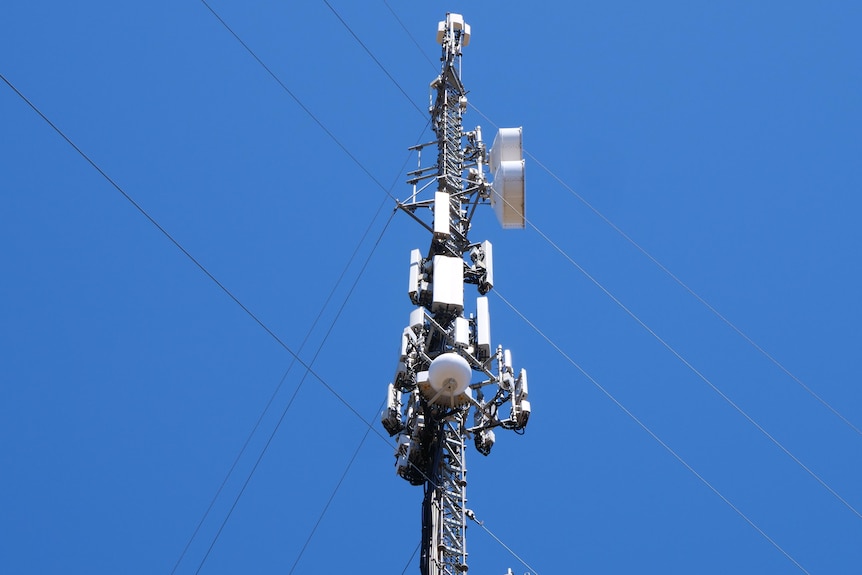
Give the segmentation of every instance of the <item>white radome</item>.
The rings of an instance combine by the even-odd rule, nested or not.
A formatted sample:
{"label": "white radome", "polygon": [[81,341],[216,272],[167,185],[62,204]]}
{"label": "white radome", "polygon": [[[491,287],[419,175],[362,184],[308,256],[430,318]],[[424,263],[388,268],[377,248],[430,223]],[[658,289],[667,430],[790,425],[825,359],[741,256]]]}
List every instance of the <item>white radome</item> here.
{"label": "white radome", "polygon": [[431,389],[427,392],[431,394],[432,402],[438,402],[442,404],[461,403],[466,399],[465,394],[470,384],[472,373],[470,366],[464,358],[456,353],[451,352],[442,354],[433,360],[428,369],[428,381]]}

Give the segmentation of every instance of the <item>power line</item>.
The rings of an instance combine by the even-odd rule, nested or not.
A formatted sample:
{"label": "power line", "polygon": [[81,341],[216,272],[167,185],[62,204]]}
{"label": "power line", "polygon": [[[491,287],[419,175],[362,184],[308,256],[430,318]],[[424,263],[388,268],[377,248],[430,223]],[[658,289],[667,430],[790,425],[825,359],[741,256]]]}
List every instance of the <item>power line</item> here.
{"label": "power line", "polygon": [[432,60],[425,52],[421,46],[388,2],[387,0],[383,0],[384,4],[401,27],[407,34],[418,50],[430,64],[432,68],[436,69],[436,64]]}
{"label": "power line", "polygon": [[[380,183],[356,158],[316,117],[280,79],[246,43],[239,36],[226,22],[205,0],[200,0],[219,21],[249,53],[277,82],[316,123],[331,137],[354,162],[358,164],[375,183],[383,189],[390,198],[395,199],[391,192],[382,187]],[[324,1],[330,9],[354,37],[363,47],[366,51],[375,61],[392,81],[398,86],[404,96],[408,98],[416,109],[424,116],[424,114],[412,101],[394,79],[382,65],[373,55],[370,51],[353,31],[329,3],[324,0]],[[228,514],[218,531],[213,542],[213,545],[221,532],[228,518],[232,512],[238,500],[245,488],[248,482],[247,479]],[[311,368],[303,363],[302,365],[307,368],[307,373],[309,372],[315,375],[321,383],[328,387],[326,383],[310,369]],[[198,572],[212,549],[212,544],[210,548],[198,568]],[[284,415],[289,407],[293,400],[292,396],[291,401],[276,426],[276,430],[283,419]],[[261,458],[259,458],[248,478],[249,480],[254,471]],[[346,404],[357,416],[361,417],[353,408]],[[294,394],[294,398],[302,384],[301,382]],[[376,434],[382,438],[379,432],[375,431]],[[313,365],[314,361],[313,359],[309,365]],[[304,381],[305,375],[304,375],[301,381]],[[265,446],[263,451],[265,452],[267,446]],[[269,446],[269,440],[266,445]],[[270,440],[271,442],[272,437],[271,435]]]}
{"label": "power line", "polygon": [[[256,317],[244,306],[228,291],[224,287],[221,283],[220,283],[204,268],[184,249],[154,220],[115,183],[70,140],[60,131],[56,127],[53,123],[52,123],[37,109],[25,98],[24,98],[27,103],[31,105],[37,113],[41,116],[62,136],[66,139],[69,144],[73,146],[81,155],[111,183],[137,208],[159,229],[184,253],[214,281],[248,313],[268,332],[275,337],[273,333],[261,323],[259,319]],[[7,81],[4,76],[4,81],[12,87],[14,91],[23,97],[24,96]],[[311,369],[306,366],[309,372],[310,372],[320,379]],[[291,354],[292,353],[282,342],[282,346],[286,348]],[[278,343],[281,343],[280,339]]]}
{"label": "power line", "polygon": [[412,562],[415,557],[421,546],[421,540],[416,546],[413,551],[410,557],[402,570],[401,575],[405,575]]}
{"label": "power line", "polygon": [[32,102],[9,81],[1,72],[0,78],[35,112],[114,188],[140,213],[216,285],[277,342],[291,354],[295,356],[294,352],[247,307],[202,264],[188,251],[137,202],[104,171]]}
{"label": "power line", "polygon": [[[107,181],[178,249],[250,317],[284,349],[293,357],[294,362],[297,362],[306,369],[302,381],[311,373],[320,383],[367,426],[366,436],[371,430],[390,447],[395,447],[388,440],[330,385],[318,374],[311,367],[314,361],[309,364],[305,362],[273,331],[245,305],[197,259],[186,249],[138,203],[92,159],[79,147],[31,101],[8,80],[1,72],[0,78],[35,112]],[[343,150],[390,198],[395,199],[392,195],[350,152],[302,103],[287,87],[219,16],[205,1],[201,0],[205,5],[228,30],[282,87]],[[195,573],[199,572],[255,471],[274,436],[290,407],[302,383],[300,383],[284,410],[276,426],[244,483],[206,554],[199,565]],[[375,244],[376,248],[395,212],[393,212]],[[171,573],[173,573],[189,546],[189,541]],[[339,316],[349,298],[349,293],[339,311]],[[350,291],[355,287],[362,274],[361,271]],[[216,498],[224,485],[224,481],[217,491]],[[334,326],[334,320],[326,336],[328,336]],[[235,466],[236,460],[228,473],[229,476]],[[264,409],[265,413],[273,398]],[[347,470],[353,462],[352,458],[348,465]],[[373,249],[365,265],[373,254]],[[245,449],[244,445],[238,458]],[[205,515],[212,506],[212,501]],[[312,530],[309,540],[314,535]],[[347,469],[342,477],[346,476]],[[200,523],[194,532],[199,529]],[[322,348],[323,342],[317,352]],[[254,428],[259,424],[259,419]]]}
{"label": "power line", "polygon": [[[728,397],[722,392],[707,378],[695,368],[682,356],[635,315],[614,296],[601,285],[572,259],[555,245],[546,235],[533,224],[529,224],[544,238],[554,247],[558,249],[565,256],[583,273],[610,297],[616,303],[620,306],[640,324],[663,345],[690,369],[703,380],[727,402],[738,411],[775,444],[822,485],[840,501],[858,516],[862,517],[854,508],[818,476],[806,466],[779,442],[755,421]],[[332,6],[328,1],[324,0],[324,2],[342,24],[351,34],[367,53],[399,90],[417,110],[421,112],[412,100],[406,93],[397,81],[392,76],[356,34],[348,24]],[[591,205],[586,204],[592,209],[612,226],[616,230],[620,233],[628,240],[645,254],[674,279],[689,291],[716,314],[717,312],[688,287],[679,280],[649,254],[633,241],[595,209]],[[751,343],[755,345],[761,351],[763,350],[758,346],[734,326],[719,314],[718,314],[724,321],[733,327]],[[536,160],[534,156],[530,155],[538,164],[550,174],[555,177],[542,163]],[[272,74],[268,67],[265,66],[256,55],[252,52],[252,55]],[[237,37],[237,38],[247,50],[251,51],[244,42]],[[218,19],[227,27],[227,26],[221,18]],[[397,17],[393,10],[389,7],[390,11]],[[232,34],[237,35],[228,27]],[[812,393],[814,396],[820,399],[817,395]],[[488,118],[479,112],[483,117]],[[821,398],[821,402],[825,403]],[[798,567],[798,563],[794,562]]]}
{"label": "power line", "polygon": [[[858,434],[862,435],[862,431],[770,354],[673,273],[614,223],[529,152],[525,150],[525,154],[528,156],[614,230],[672,279],[759,352],[798,384],[813,397]],[[652,330],[624,306],[570,258],[574,265],[609,296],[690,369],[703,379],[718,393],[772,441],[860,518],[860,513],[777,441],[692,366]],[[416,40],[386,0],[382,0],[389,10],[405,31],[422,54],[426,55]],[[471,102],[471,107],[493,126],[499,127]],[[559,250],[534,224],[530,223],[552,246]],[[380,65],[376,58],[372,57]],[[562,254],[568,258],[567,254]]]}
{"label": "power line", "polygon": [[345,399],[304,361],[273,331],[244,304],[199,261],[187,250],[138,203],[104,171],[37,107],[7,79],[1,72],[0,78],[35,112],[108,182],[178,249],[257,324],[277,343],[286,351],[340,401],[363,422],[370,425]]}
{"label": "power line", "polygon": [[212,7],[204,0],[199,0],[213,15],[222,25],[252,57],[279,85],[295,102],[365,174],[382,190],[394,200],[398,201],[389,191],[350,151],[323,123],[265,63],[242,39]]}
{"label": "power line", "polygon": [[[189,539],[171,571],[171,575],[175,572],[210,512],[239,461],[244,454],[250,441],[257,431],[264,417],[281,388],[287,376],[296,363],[294,359],[288,367],[262,411],[240,450]],[[321,308],[299,347],[301,353],[331,300],[346,274],[387,200],[385,198],[378,207],[369,224],[358,241],[354,250],[329,293]],[[276,425],[277,429],[304,381],[304,376],[302,381],[294,392],[287,407]],[[369,260],[378,246],[384,232],[382,232],[368,257]],[[410,157],[408,153],[399,171],[399,176],[403,171]],[[397,175],[387,194],[391,198],[391,190],[399,180]],[[363,272],[368,262],[368,259],[356,279],[357,283]],[[392,215],[384,226],[384,231],[391,221]],[[330,325],[329,332],[333,327],[338,315]],[[346,297],[350,297],[356,282]],[[263,451],[265,452],[270,442],[267,443]],[[341,307],[346,304],[346,298]],[[259,459],[263,456],[261,452]]]}
{"label": "power line", "polygon": [[410,97],[407,93],[370,50],[365,44],[327,0],[322,0],[343,25],[390,80],[392,81],[402,94],[420,114],[424,118],[427,112],[421,109]]}
{"label": "power line", "polygon": [[528,325],[566,360],[573,366],[630,418],[687,469],[741,517],[761,535],[802,571],[806,574],[810,573],[774,540],[770,537],[742,511],[737,507],[705,478],[701,475],[654,432],[615,397],[582,367],[576,362],[558,345],[501,294],[495,286],[494,293]]}
{"label": "power line", "polygon": [[[352,29],[346,21],[334,8],[327,0],[323,0],[327,6],[341,23],[372,59],[377,65],[399,90],[404,96],[423,117],[425,116],[425,112],[420,109],[412,100],[406,92],[389,72],[370,50],[367,46]],[[512,550],[501,541],[497,539],[498,542],[502,544],[507,549],[518,559],[523,562]],[[429,484],[433,484],[432,480],[426,476],[425,478]],[[424,476],[425,474],[420,468],[416,468],[419,473]],[[291,568],[291,573],[293,570]],[[394,16],[394,10],[393,13]],[[367,431],[366,434],[367,437]]]}
{"label": "power line", "polygon": [[[323,518],[336,494],[340,488],[355,459],[366,440],[372,428],[368,426],[353,455],[347,464],[345,469],[335,487],[327,502],[321,512],[317,521],[313,527],[294,562],[289,573],[293,573],[300,560]],[[318,349],[318,353],[322,348],[334,325],[340,315],[359,279],[359,277],[357,277],[356,281],[350,290],[337,314],[335,319],[327,332]],[[390,217],[374,246],[374,249],[376,249],[386,229],[391,222],[394,212],[390,216]],[[399,171],[399,175],[402,173],[411,154],[408,154],[408,157],[402,165]],[[363,266],[360,272],[359,276],[361,276],[370,260],[371,254],[369,254],[369,258]],[[305,380],[305,376],[303,376],[296,391],[301,387]],[[385,404],[383,402],[376,412],[378,414]],[[398,176],[392,185],[390,189],[394,187],[397,182]],[[318,354],[315,354],[312,364],[313,364]],[[378,210],[378,214],[380,209],[384,205],[382,203]],[[424,129],[423,127],[423,134],[427,127],[427,123]],[[280,425],[281,420],[279,422]]]}
{"label": "power line", "polygon": [[[175,573],[185,555],[216,502],[226,484],[246,450],[252,438],[256,434],[265,415],[269,410],[275,398],[281,389],[288,375],[295,365],[295,361],[292,361],[283,375],[260,414],[252,429],[246,438],[244,443],[225,476],[189,539],[171,571],[171,575]],[[387,200],[384,198],[361,237],[339,277],[330,291],[319,312],[305,336],[299,347],[300,354],[329,304],[361,247]],[[297,387],[287,406],[292,405],[293,399],[298,391]],[[369,259],[379,243],[378,241],[373,247]],[[384,227],[384,231],[389,224],[388,220]],[[337,321],[337,317],[333,320],[332,325]],[[360,277],[365,268],[363,265]],[[280,418],[276,428],[281,422]]]}
{"label": "power line", "polygon": [[[815,398],[859,434],[862,432],[845,417],[818,395],[713,307],[695,292],[629,236],[551,171],[533,155],[525,151],[528,156],[624,238],[719,318],[727,324],[750,344],[799,384]],[[862,518],[861,514],[777,441],[698,371],[694,367],[644,323],[564,252],[533,224],[528,222],[547,242],[563,254],[574,265],[664,346],[698,376],[705,381],[723,398],[820,483],[858,516]],[[398,84],[339,15],[341,21],[377,64],[395,84],[403,92]],[[384,0],[384,3],[423,55],[425,55],[418,43],[388,3]],[[469,105],[494,127],[499,127],[474,105]]]}
{"label": "power line", "polygon": [[[834,407],[819,395],[773,356],[709,303],[656,258],[577,192],[559,176],[553,172],[531,153],[525,149],[525,154],[618,234],[647,258],[663,272],[741,337],[756,350],[804,389],[808,393],[858,434],[862,436],[862,431]],[[474,105],[469,103],[473,109],[496,128],[496,124]]]}
{"label": "power line", "polygon": [[[199,573],[205,562],[227,523],[273,439],[304,383],[308,373],[312,373],[310,367],[306,367],[306,371],[295,389],[254,464],[215,535],[206,553],[195,572]],[[342,303],[308,366],[313,365],[318,357],[356,287],[381,240],[393,218],[395,211],[393,211],[380,234],[349,291]],[[347,468],[352,464],[352,459]]]}
{"label": "power line", "polygon": [[[794,381],[819,402],[858,434],[862,436],[862,430],[807,385],[797,376],[714,307],[643,247],[626,233],[567,183],[525,148],[524,153],[569,192],[629,243],[645,256],[664,273],[691,295],[719,319],[727,325],[766,358]],[[383,2],[420,52],[433,67],[433,63],[387,1]],[[499,127],[474,104],[470,101],[469,105],[495,128]]]}
{"label": "power line", "polygon": [[212,498],[209,504],[197,524],[176,561],[170,573],[174,575],[204,523],[219,497],[241,458],[244,454],[252,438],[256,433],[264,417],[281,388],[293,364],[292,362],[290,367],[286,370],[245,440],[245,441]]}
{"label": "power line", "polygon": [[551,246],[556,250],[590,281],[597,287],[628,315],[700,379],[704,382],[728,404],[790,458],[858,517],[862,520],[862,514],[858,511],[764,428],[736,403],[716,386],[713,382],[697,369],[672,346],[651,328],[610,291],[571,257],[566,251],[561,248],[534,224],[525,218],[526,223],[531,227]]}
{"label": "power line", "polygon": [[[367,420],[342,396],[327,382],[304,361],[248,308],[214,276],[138,203],[84,152],[55,124],[0,72],[0,78],[35,112],[82,157],[101,175],[164,235],[193,263],[284,349],[305,369],[304,377],[310,374],[358,418],[372,432],[391,448],[395,447],[372,423]],[[247,479],[239,495],[235,500],[231,512],[234,508],[260,461],[260,456]],[[282,413],[282,420],[290,406],[290,402]],[[272,440],[273,432],[267,444]],[[378,244],[382,237],[382,233],[378,240]],[[198,573],[203,564],[198,567]],[[219,531],[224,527],[224,522]]]}
{"label": "power line", "polygon": [[[365,171],[367,175],[385,191],[390,198],[395,199],[391,192],[382,187],[380,183],[356,158],[316,117],[280,79],[246,43],[205,0],[200,0],[219,21],[249,53],[277,82],[312,119],[337,143],[347,155]],[[292,403],[305,378],[305,374],[301,381],[284,412],[276,425],[276,428],[264,448],[242,488],[223,523],[220,527],[212,543],[200,565],[197,572],[199,572],[212,548],[218,538],[250,479],[274,435],[283,420],[284,416]],[[334,8],[325,0],[327,6],[360,44],[370,56],[411,103],[424,117],[424,112],[415,104],[397,82],[354,32],[346,22]],[[317,527],[316,523],[305,545],[301,551],[299,556],[291,569],[292,573],[307,545]],[[313,374],[309,367],[303,364],[307,371]],[[365,436],[360,444],[360,448],[368,433],[367,430]],[[348,464],[348,470],[353,460],[353,458]],[[329,504],[328,502],[323,512],[324,513]],[[342,482],[339,481],[336,491]],[[333,491],[330,501],[335,494]],[[346,475],[347,469],[341,479]],[[309,364],[313,365],[314,359]],[[318,522],[322,519],[322,515]]]}
{"label": "power line", "polygon": [[115,181],[103,170],[54,123],[0,72],[0,78],[35,112],[131,204],[178,249],[256,323],[301,365],[306,371],[306,376],[310,374],[327,390],[375,434],[391,448],[395,447],[373,424],[366,419],[340,394],[307,363],[300,358],[288,345],[245,305],[201,263],[187,250]]}
{"label": "power line", "polygon": [[[832,488],[785,447],[715,385],[663,339],[609,291],[587,272],[569,256],[555,244],[535,225],[529,222],[532,227],[553,247],[559,251],[565,257],[580,271],[598,287],[638,323],[645,329],[686,366],[705,382],[723,399],[737,411],[771,441],[834,496],[860,518],[862,517],[858,511],[844,499]],[[323,0],[327,5],[335,14],[341,22],[355,38],[374,61],[386,74],[404,95],[412,102],[400,86],[367,47],[352,30],[349,26],[332,7],[326,0]],[[636,243],[631,242],[668,273],[670,273]],[[399,22],[401,23],[394,11],[387,3],[386,5]],[[707,303],[689,289],[690,292],[705,304]],[[677,279],[679,283],[688,289],[685,285]],[[411,37],[410,32],[402,25]],[[616,229],[622,233],[617,227],[610,224]],[[537,162],[543,167],[545,166],[541,162]],[[488,120],[486,115],[479,113]],[[625,234],[622,235],[631,241]],[[676,277],[670,274],[675,280]],[[414,44],[418,45],[414,39]]]}
{"label": "power line", "polygon": [[[371,430],[370,426],[366,430],[348,462],[344,470],[308,536],[294,562],[289,572],[290,575],[294,572],[306,549],[323,519],[332,502],[365,442]],[[378,412],[386,405],[383,401],[377,411]]]}
{"label": "power line", "polygon": [[[862,520],[862,514],[857,510],[822,479],[760,425],[746,412],[734,402],[709,379],[699,371],[674,348],[670,345],[573,259],[534,224],[525,218],[525,222],[529,224],[544,240],[561,254],[577,269],[613,301],[690,370],[701,379],[726,402],[738,412],[766,437],[843,504]],[[340,20],[380,67],[384,68],[380,63],[349,27],[345,21],[339,16]],[[390,74],[384,70],[388,77],[400,88]],[[491,121],[486,116],[477,110],[486,120]],[[642,250],[647,255],[651,258],[648,253]],[[390,11],[394,13],[390,6]]]}
{"label": "power line", "polygon": [[[84,152],[37,107],[22,93],[0,72],[0,78],[52,128],[83,158],[137,209],[143,215],[164,235],[191,261],[208,277],[253,319],[257,323],[302,365],[306,368],[306,372],[311,374],[345,405],[351,411],[365,423],[369,430],[373,431],[390,446],[389,441],[373,428],[372,424],[367,421],[339,394],[328,384],[308,365],[304,362],[271,330],[256,316],[235,296],[220,282],[196,259],[164,228],[151,216],[126,192]],[[779,546],[743,514],[739,511],[705,480],[701,478],[704,482],[720,496],[751,524],[765,537],[771,542],[789,558],[801,569],[807,573],[802,567]],[[635,418],[637,422],[659,441],[661,441],[647,428]],[[666,448],[685,465],[692,469],[668,447]],[[623,409],[622,405],[605,391],[606,394]],[[234,508],[238,499],[238,498],[234,503]],[[625,411],[634,418],[627,410]],[[244,484],[243,490],[246,488]],[[201,569],[199,565],[198,571]],[[579,369],[581,368],[575,364]],[[288,403],[288,410],[290,405]]]}
{"label": "power line", "polygon": [[505,549],[517,560],[528,569],[529,569],[532,575],[538,575],[540,574],[507,545],[486,526],[483,521],[477,520],[474,514],[471,519],[484,530],[499,544]]}

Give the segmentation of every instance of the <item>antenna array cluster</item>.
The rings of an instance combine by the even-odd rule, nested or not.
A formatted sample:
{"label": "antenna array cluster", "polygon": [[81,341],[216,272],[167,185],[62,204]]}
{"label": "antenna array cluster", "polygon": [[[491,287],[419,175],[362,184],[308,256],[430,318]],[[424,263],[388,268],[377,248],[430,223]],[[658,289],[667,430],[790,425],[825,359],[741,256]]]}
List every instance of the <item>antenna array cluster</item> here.
{"label": "antenna array cluster", "polygon": [[[398,206],[431,233],[429,251],[411,250],[408,295],[414,307],[401,337],[400,356],[381,419],[389,434],[397,437],[396,472],[413,485],[425,485],[422,519],[423,538],[420,565],[423,575],[453,575],[467,571],[466,518],[472,515],[466,507],[465,439],[472,438],[478,452],[488,455],[495,441],[495,428],[523,430],[531,414],[526,370],[515,371],[510,350],[492,346],[488,294],[493,287],[493,251],[490,241],[474,243],[467,238],[477,206],[490,203],[504,229],[525,227],[525,183],[521,128],[506,128],[498,131],[490,152],[486,149],[479,126],[465,133],[461,120],[467,108],[466,91],[461,81],[460,62],[462,48],[469,44],[471,31],[461,15],[449,14],[438,26],[437,38],[442,47],[442,72],[431,84],[430,113],[436,140],[416,146],[419,166],[408,174],[412,195]],[[465,284],[475,285],[479,294],[472,313],[466,313]],[[433,165],[422,166],[422,151],[435,145],[436,159]]]}

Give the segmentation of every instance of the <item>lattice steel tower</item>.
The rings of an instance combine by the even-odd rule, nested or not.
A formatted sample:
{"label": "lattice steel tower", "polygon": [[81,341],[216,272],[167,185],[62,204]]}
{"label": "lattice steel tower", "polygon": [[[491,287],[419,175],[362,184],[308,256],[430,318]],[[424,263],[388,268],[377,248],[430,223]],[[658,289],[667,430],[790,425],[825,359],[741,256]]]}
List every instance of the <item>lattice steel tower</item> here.
{"label": "lattice steel tower", "polygon": [[[409,173],[412,195],[398,205],[431,233],[431,245],[424,257],[418,249],[411,251],[408,294],[415,307],[401,338],[400,356],[393,383],[389,384],[382,424],[390,434],[397,437],[396,472],[413,485],[423,485],[421,575],[455,575],[467,571],[466,520],[471,514],[466,505],[465,441],[472,437],[478,451],[487,456],[495,440],[495,427],[522,431],[530,416],[526,370],[515,375],[509,350],[491,346],[489,304],[485,294],[494,287],[491,242],[471,243],[467,237],[477,205],[491,204],[504,228],[524,228],[524,170],[520,128],[500,129],[489,153],[482,140],[480,127],[464,133],[462,119],[467,107],[466,91],[461,80],[461,50],[470,43],[470,28],[459,14],[450,14],[438,25],[437,40],[442,46],[442,72],[431,84],[431,120],[436,140],[411,148],[417,152],[418,168]],[[465,315],[464,284],[477,285],[476,312]],[[436,164],[422,166],[422,150],[437,145]]]}

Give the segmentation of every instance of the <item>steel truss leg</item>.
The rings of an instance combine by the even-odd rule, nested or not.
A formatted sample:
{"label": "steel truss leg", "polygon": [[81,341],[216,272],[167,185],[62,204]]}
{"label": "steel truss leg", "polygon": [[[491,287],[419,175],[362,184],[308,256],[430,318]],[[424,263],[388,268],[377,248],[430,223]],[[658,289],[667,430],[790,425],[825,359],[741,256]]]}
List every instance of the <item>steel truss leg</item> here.
{"label": "steel truss leg", "polygon": [[431,482],[426,483],[425,499],[423,503],[423,532],[422,555],[420,568],[422,575],[459,575],[467,572],[466,531],[466,483],[464,419],[467,412],[460,412],[441,423],[438,438],[438,452],[432,470]]}

